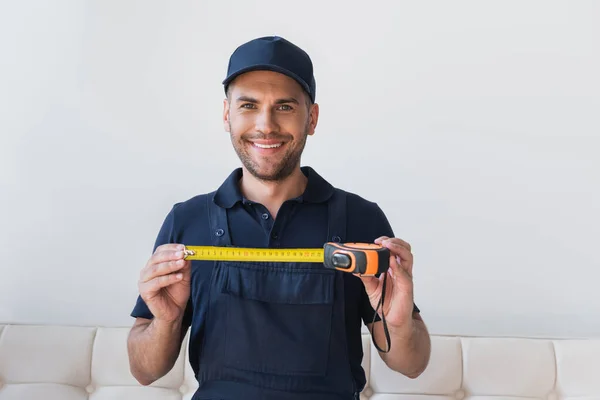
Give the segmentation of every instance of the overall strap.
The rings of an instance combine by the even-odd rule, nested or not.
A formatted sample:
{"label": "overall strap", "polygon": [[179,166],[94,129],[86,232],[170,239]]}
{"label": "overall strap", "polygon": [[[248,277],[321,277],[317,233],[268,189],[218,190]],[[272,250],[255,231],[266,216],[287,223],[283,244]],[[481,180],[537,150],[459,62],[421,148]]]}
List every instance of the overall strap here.
{"label": "overall strap", "polygon": [[[346,192],[340,189],[335,189],[335,193],[328,203],[329,210],[328,237],[327,241],[340,242],[344,243],[346,239]],[[389,352],[391,347],[391,342],[390,335],[385,316],[381,311],[381,318],[387,345],[386,349],[381,348],[376,342],[373,335],[373,342],[378,351],[385,353]],[[377,312],[379,309],[383,310],[385,298],[387,282],[387,273],[385,273],[383,281],[382,294],[380,298],[378,306],[376,307],[373,319],[373,324],[376,320]]]}
{"label": "overall strap", "polygon": [[340,189],[335,189],[334,193],[328,203],[328,230],[327,241],[338,242],[344,242],[346,238],[346,192]]}
{"label": "overall strap", "polygon": [[226,246],[231,245],[231,240],[227,218],[227,213],[225,209],[217,205],[214,201],[214,192],[206,196],[206,206],[209,222],[208,226],[210,230],[209,235],[214,246]]}

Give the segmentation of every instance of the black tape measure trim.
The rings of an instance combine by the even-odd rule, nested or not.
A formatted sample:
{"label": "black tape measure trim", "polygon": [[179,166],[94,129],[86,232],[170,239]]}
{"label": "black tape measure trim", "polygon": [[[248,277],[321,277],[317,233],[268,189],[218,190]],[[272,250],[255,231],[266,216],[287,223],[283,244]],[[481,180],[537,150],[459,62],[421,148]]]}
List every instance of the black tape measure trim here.
{"label": "black tape measure trim", "polygon": [[387,350],[382,350],[376,342],[374,333],[372,336],[373,342],[378,351],[385,353],[389,352],[391,348],[391,341],[389,332],[385,318],[385,314],[383,309],[386,290],[386,286],[388,274],[386,270],[384,277],[382,287],[382,291],[380,299],[377,308],[375,309],[375,313],[373,317],[373,331],[374,327],[375,320],[378,314],[377,310],[381,308],[381,318],[386,339],[387,345]]}

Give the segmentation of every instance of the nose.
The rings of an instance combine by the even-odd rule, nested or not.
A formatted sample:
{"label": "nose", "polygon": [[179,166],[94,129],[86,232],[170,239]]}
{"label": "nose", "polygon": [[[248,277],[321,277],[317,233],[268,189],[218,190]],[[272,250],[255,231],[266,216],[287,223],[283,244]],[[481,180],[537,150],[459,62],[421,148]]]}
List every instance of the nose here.
{"label": "nose", "polygon": [[273,112],[270,108],[266,107],[256,114],[255,127],[256,131],[267,135],[273,132],[277,132],[279,128],[275,116]]}

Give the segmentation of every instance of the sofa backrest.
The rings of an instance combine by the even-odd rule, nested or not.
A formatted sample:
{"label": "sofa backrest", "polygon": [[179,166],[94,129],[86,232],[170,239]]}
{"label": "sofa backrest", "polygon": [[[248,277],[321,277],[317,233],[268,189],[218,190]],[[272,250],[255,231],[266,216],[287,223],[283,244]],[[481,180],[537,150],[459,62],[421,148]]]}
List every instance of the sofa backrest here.
{"label": "sofa backrest", "polygon": [[[368,382],[361,399],[387,400],[412,398],[416,394],[420,400],[450,398],[457,399],[495,396],[499,398],[520,397],[552,399],[581,398],[600,399],[600,339],[588,340],[560,340],[525,338],[484,338],[432,336],[432,357],[428,368],[418,379],[409,379],[387,368],[378,356],[368,333],[363,333],[365,355],[363,365],[367,373]],[[18,400],[40,398],[47,400],[106,400],[123,399],[168,400],[191,399],[197,385],[187,359],[187,337],[176,365],[166,376],[149,386],[140,386],[129,371],[126,343],[129,327],[95,327],[0,325],[0,400]]]}

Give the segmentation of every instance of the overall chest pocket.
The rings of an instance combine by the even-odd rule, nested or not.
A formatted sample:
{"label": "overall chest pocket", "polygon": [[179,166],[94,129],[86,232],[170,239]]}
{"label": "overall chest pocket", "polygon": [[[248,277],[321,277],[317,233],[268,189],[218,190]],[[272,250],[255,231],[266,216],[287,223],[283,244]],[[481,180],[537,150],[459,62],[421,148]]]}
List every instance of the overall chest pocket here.
{"label": "overall chest pocket", "polygon": [[221,281],[219,306],[225,308],[224,312],[219,314],[224,321],[226,347],[223,362],[230,367],[255,372],[285,375],[325,376],[327,370],[335,289],[335,276],[333,272],[322,268],[297,264],[276,265],[244,264],[228,263],[224,269],[224,277]]}

